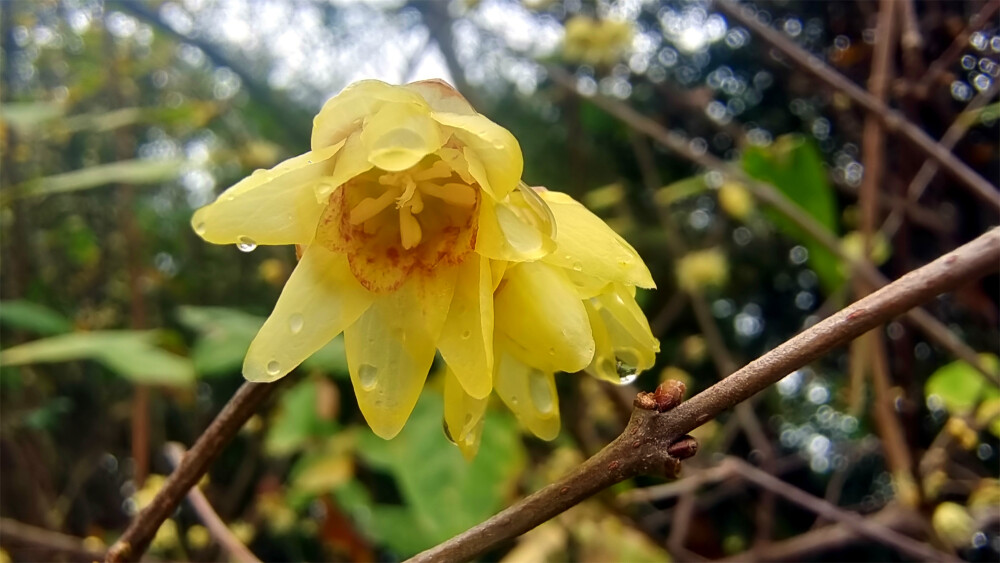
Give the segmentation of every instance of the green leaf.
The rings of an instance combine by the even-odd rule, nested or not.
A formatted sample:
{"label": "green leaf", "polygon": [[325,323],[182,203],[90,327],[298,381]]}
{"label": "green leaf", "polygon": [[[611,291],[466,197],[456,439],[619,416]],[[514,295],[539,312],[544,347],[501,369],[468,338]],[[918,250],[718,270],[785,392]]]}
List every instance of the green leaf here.
{"label": "green leaf", "polygon": [[695,196],[708,190],[702,173],[688,178],[682,179],[660,188],[655,192],[654,197],[655,202],[662,206],[669,206],[679,201]]}
{"label": "green leaf", "polygon": [[42,124],[57,118],[63,115],[63,105],[51,102],[5,102],[0,118],[4,124],[24,132],[30,132]]}
{"label": "green leaf", "polygon": [[[773,185],[791,201],[837,237],[839,232],[836,199],[820,154],[812,143],[800,135],[783,135],[768,147],[749,147],[743,151],[742,167],[750,176]],[[771,209],[767,209],[767,215],[781,232],[802,244],[809,251],[809,264],[816,272],[824,288],[830,293],[844,283],[844,275],[839,266],[839,258],[786,217]]]}
{"label": "green leaf", "polygon": [[45,177],[12,187],[2,199],[4,203],[17,199],[83,190],[115,183],[136,184],[156,184],[175,178],[180,172],[182,161],[178,159],[161,160],[141,159],[133,159],[91,166],[83,169]]}
{"label": "green leaf", "polygon": [[184,386],[194,381],[194,368],[188,359],[166,352],[156,346],[158,331],[110,331],[76,332],[38,340],[9,348],[0,352],[0,364],[10,366],[40,363],[49,363],[84,360],[97,361],[120,376],[138,383]]}
{"label": "green leaf", "polygon": [[284,392],[265,436],[264,449],[269,455],[276,456],[288,455],[300,450],[318,439],[329,436],[338,429],[334,421],[321,419],[317,411],[317,397],[316,382],[308,378]]}
{"label": "green leaf", "polygon": [[[965,361],[958,360],[938,368],[928,379],[925,385],[925,396],[935,395],[941,398],[945,407],[950,413],[958,415],[968,414],[980,399],[988,400],[1000,396],[1000,390],[987,381],[979,371]],[[980,361],[985,369],[993,373],[1000,371],[1000,360],[994,354],[979,354]]]}
{"label": "green leaf", "polygon": [[387,442],[368,431],[361,433],[358,452],[367,463],[389,473],[394,477],[405,500],[409,516],[402,516],[399,507],[373,507],[372,534],[404,556],[436,544],[482,521],[500,510],[513,491],[514,485],[524,466],[525,456],[517,425],[509,414],[488,411],[479,452],[473,463],[465,461],[457,447],[448,442],[442,429],[443,403],[441,395],[435,392],[425,391],[400,435]]}
{"label": "green leaf", "polygon": [[28,301],[0,301],[0,324],[15,329],[28,331],[37,334],[46,336],[66,333],[72,331],[73,325],[67,318],[46,306]]}

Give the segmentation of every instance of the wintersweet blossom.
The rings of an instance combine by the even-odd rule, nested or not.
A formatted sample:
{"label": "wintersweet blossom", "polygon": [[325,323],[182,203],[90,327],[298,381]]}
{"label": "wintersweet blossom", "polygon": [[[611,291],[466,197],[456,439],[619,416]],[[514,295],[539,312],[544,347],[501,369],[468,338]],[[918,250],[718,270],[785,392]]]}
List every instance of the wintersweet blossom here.
{"label": "wintersweet blossom", "polygon": [[221,194],[215,202],[195,212],[192,227],[206,241],[251,249],[258,245],[297,245],[301,255],[273,310],[248,350],[242,373],[250,381],[264,382],[279,379],[343,331],[348,365],[361,411],[376,435],[389,439],[399,432],[414,407],[438,350],[464,393],[477,400],[487,397],[493,389],[494,355],[494,290],[501,271],[509,264],[537,260],[555,248],[553,215],[535,191],[519,187],[523,161],[518,143],[508,131],[479,114],[451,87],[440,81],[424,81],[397,87],[369,79],[352,85],[326,103],[314,121],[311,151],[266,170],[259,170]]}
{"label": "wintersweet blossom", "polygon": [[586,16],[577,15],[566,21],[563,48],[564,58],[569,61],[599,66],[610,66],[618,62],[631,45],[634,32],[633,26],[627,22],[603,19],[599,20]]}

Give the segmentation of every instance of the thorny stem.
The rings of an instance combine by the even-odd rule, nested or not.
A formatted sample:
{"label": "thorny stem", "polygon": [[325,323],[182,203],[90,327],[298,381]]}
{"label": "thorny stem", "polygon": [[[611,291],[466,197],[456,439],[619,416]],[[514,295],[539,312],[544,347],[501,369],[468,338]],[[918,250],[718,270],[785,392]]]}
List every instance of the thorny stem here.
{"label": "thorny stem", "polygon": [[232,440],[243,425],[280,383],[258,383],[246,382],[238,390],[192,447],[183,457],[150,504],[139,513],[121,537],[109,550],[106,557],[107,562],[137,561],[145,551],[161,524],[172,514],[189,490],[197,484],[226,445]]}
{"label": "thorny stem", "polygon": [[717,0],[713,5],[728,16],[754,33],[800,68],[816,77],[831,87],[843,93],[865,110],[879,119],[886,131],[901,135],[934,160],[993,209],[1000,210],[1000,199],[994,186],[898,112],[894,110],[825,63],[818,57],[805,50],[778,32],[761,23],[743,7],[729,0]]}
{"label": "thorny stem", "polygon": [[502,543],[531,529],[609,486],[640,474],[661,472],[671,459],[666,453],[667,447],[685,434],[838,346],[842,345],[896,316],[944,292],[958,288],[1000,268],[1000,229],[993,229],[971,242],[886,286],[804,331],[691,399],[664,413],[635,409],[626,430],[610,444],[563,479],[542,489],[473,528],[412,558],[411,563],[468,560],[497,547]]}

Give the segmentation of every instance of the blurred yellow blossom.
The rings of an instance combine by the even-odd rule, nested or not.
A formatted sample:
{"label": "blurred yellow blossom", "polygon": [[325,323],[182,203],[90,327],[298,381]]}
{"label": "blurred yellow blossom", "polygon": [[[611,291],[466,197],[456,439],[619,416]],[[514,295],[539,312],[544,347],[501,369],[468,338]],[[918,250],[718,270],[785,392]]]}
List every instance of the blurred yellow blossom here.
{"label": "blurred yellow blossom", "polygon": [[718,195],[718,199],[720,206],[724,212],[734,219],[743,220],[747,218],[752,212],[754,208],[754,202],[752,197],[748,190],[740,183],[731,181],[727,181],[719,188]]}
{"label": "blurred yellow blossom", "polygon": [[586,16],[576,15],[566,22],[563,49],[564,58],[568,61],[588,64],[596,66],[609,66],[619,61],[630,48],[634,32],[631,23],[611,20],[599,20]]}
{"label": "blurred yellow blossom", "polygon": [[[845,255],[854,260],[858,260],[862,258],[864,254],[864,241],[863,234],[858,231],[852,231],[843,236],[841,243],[841,247]],[[874,265],[880,265],[886,262],[891,254],[891,247],[889,242],[881,232],[876,232],[873,237],[872,244],[870,251],[870,258]]]}
{"label": "blurred yellow blossom", "polygon": [[959,548],[967,546],[971,543],[972,536],[975,531],[975,522],[965,507],[953,502],[943,502],[938,505],[932,516],[932,526],[936,533],[954,547]]}
{"label": "blurred yellow blossom", "polygon": [[208,546],[211,541],[211,536],[207,528],[203,525],[195,524],[188,528],[186,535],[187,542],[190,547],[196,549],[202,549]]}
{"label": "blurred yellow blossom", "polygon": [[724,253],[718,247],[704,250],[690,252],[685,256],[679,259],[676,264],[676,277],[680,287],[688,291],[699,291],[710,286],[723,286],[728,279],[729,271],[727,259]]}
{"label": "blurred yellow blossom", "polygon": [[178,529],[175,521],[171,519],[166,519],[157,530],[155,535],[150,544],[150,548],[155,551],[164,552],[171,550],[179,545],[179,538]]}

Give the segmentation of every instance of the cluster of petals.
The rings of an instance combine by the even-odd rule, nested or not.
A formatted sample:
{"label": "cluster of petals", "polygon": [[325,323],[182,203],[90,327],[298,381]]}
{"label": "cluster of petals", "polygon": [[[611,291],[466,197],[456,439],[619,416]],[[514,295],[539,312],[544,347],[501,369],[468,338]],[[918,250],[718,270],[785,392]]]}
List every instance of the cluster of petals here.
{"label": "cluster of petals", "polygon": [[512,134],[478,113],[453,88],[438,80],[395,86],[368,79],[352,85],[327,102],[315,119],[311,150],[267,170],[258,170],[195,213],[191,224],[200,236],[211,243],[246,245],[296,245],[300,259],[270,315],[249,348],[242,373],[250,381],[267,382],[281,378],[332,339],[343,333],[349,371],[361,411],[375,434],[388,439],[399,433],[415,404],[438,352],[445,365],[445,415],[446,429],[468,457],[477,451],[487,400],[494,390],[525,427],[543,439],[555,438],[560,424],[554,373],[584,370],[611,381],[652,367],[658,344],[634,298],[636,287],[654,287],[649,272],[634,249],[579,203],[564,194],[526,186],[520,181],[524,160]]}

